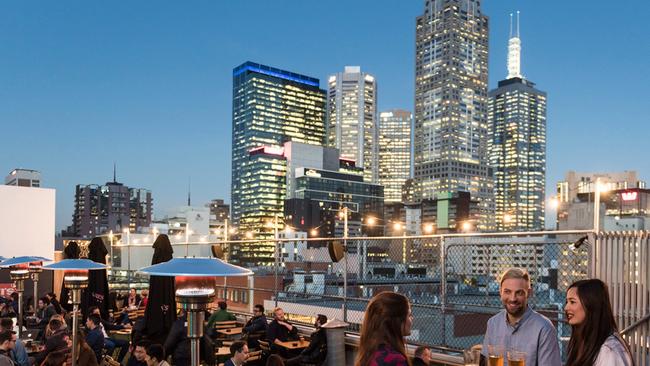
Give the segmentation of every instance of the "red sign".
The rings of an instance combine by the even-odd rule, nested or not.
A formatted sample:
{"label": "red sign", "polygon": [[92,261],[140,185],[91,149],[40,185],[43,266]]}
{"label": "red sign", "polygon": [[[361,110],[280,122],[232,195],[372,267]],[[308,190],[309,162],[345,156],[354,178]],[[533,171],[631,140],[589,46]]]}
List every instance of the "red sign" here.
{"label": "red sign", "polygon": [[636,191],[632,191],[630,192],[622,192],[621,194],[623,202],[624,201],[633,201],[637,199],[637,193]]}
{"label": "red sign", "polygon": [[12,293],[16,291],[16,289],[13,284],[14,283],[0,283],[0,296],[5,297],[9,297]]}

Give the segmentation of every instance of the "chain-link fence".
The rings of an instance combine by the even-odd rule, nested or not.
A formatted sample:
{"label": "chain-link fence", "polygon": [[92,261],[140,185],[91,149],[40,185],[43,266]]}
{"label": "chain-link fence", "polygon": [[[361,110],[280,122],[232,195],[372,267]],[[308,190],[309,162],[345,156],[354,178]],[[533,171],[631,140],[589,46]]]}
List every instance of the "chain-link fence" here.
{"label": "chain-link fence", "polygon": [[[587,238],[588,231],[562,232],[493,234],[333,239],[311,238],[304,236],[266,240],[173,244],[177,252],[221,254],[230,261],[253,269],[256,275],[249,279],[227,280],[218,292],[219,297],[228,299],[230,307],[240,310],[252,309],[254,304],[261,303],[269,310],[277,306],[282,307],[289,318],[295,322],[312,324],[317,313],[344,320],[350,324],[348,331],[359,332],[365,309],[372,296],[383,291],[395,291],[410,298],[414,319],[412,333],[408,340],[413,343],[461,350],[482,342],[488,319],[503,308],[499,294],[499,275],[509,267],[519,267],[529,271],[533,291],[529,301],[530,306],[550,319],[556,325],[558,341],[564,349],[571,331],[565,321],[563,309],[566,291],[571,282],[590,277],[594,235]],[[123,248],[117,252],[125,253]]]}

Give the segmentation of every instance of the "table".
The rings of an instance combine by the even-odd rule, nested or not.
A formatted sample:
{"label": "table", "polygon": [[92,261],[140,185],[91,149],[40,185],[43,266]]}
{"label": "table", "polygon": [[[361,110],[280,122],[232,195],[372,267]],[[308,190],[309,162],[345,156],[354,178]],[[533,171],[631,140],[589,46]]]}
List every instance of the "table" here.
{"label": "table", "polygon": [[310,341],[304,340],[300,341],[296,340],[297,341],[293,341],[279,342],[278,345],[290,350],[295,349],[299,349],[306,348],[310,345]]}
{"label": "table", "polygon": [[220,347],[217,349],[217,353],[216,351],[215,356],[229,356],[230,354],[230,348],[228,347]]}
{"label": "table", "polygon": [[28,354],[28,355],[32,356],[36,354],[42,352],[40,351],[44,350],[45,346],[40,344],[32,344],[32,345],[28,347],[26,346],[25,348]]}
{"label": "table", "polygon": [[221,334],[228,335],[240,335],[242,332],[243,328],[241,327],[237,327],[235,328],[231,328],[217,329],[216,331]]}

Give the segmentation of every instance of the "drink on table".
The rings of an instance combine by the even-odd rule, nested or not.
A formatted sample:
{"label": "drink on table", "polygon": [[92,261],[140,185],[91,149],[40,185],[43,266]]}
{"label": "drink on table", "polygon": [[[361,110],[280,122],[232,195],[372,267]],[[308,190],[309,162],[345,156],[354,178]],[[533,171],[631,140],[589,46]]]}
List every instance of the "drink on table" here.
{"label": "drink on table", "polygon": [[508,365],[511,366],[525,366],[525,360],[526,356],[525,352],[517,351],[508,351]]}
{"label": "drink on table", "polygon": [[503,366],[504,364],[504,347],[501,345],[488,345],[488,365],[491,366]]}
{"label": "drink on table", "polygon": [[466,350],[463,352],[464,360],[464,365],[467,366],[479,366],[480,364],[480,360],[481,354],[479,349],[469,349],[471,350]]}

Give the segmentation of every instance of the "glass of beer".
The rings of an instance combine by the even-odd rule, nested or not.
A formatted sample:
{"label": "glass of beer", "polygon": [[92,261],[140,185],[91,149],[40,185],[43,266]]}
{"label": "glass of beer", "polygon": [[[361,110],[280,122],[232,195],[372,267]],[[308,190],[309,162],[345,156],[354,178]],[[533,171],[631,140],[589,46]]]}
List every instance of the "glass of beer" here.
{"label": "glass of beer", "polygon": [[507,352],[508,364],[510,366],[525,366],[525,363],[526,353],[524,352],[513,350],[511,350]]}
{"label": "glass of beer", "polygon": [[488,345],[488,366],[504,366],[504,349],[503,345]]}
{"label": "glass of beer", "polygon": [[464,360],[464,365],[467,366],[479,366],[480,364],[480,359],[481,353],[479,349],[469,349],[471,350],[466,350],[463,352]]}

